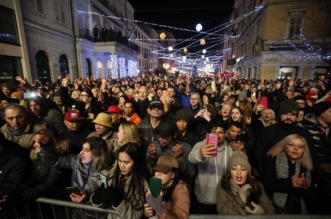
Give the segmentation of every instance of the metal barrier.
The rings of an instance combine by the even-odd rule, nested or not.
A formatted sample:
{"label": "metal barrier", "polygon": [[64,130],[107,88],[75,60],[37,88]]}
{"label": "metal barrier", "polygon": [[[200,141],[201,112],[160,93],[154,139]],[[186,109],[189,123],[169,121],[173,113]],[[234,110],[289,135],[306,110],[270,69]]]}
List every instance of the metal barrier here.
{"label": "metal barrier", "polygon": [[[92,206],[92,205],[77,203],[66,201],[54,199],[45,198],[41,197],[36,200],[34,207],[25,205],[18,209],[10,209],[11,211],[0,210],[0,219],[54,219],[91,218],[99,219],[106,218],[111,215],[113,219],[125,219],[120,216],[112,209],[104,209]],[[236,215],[206,215],[190,214],[189,219],[256,219],[262,219],[266,218],[271,219],[331,219],[331,215],[250,215],[246,216]],[[155,219],[155,216],[148,219]]]}
{"label": "metal barrier", "polygon": [[69,201],[60,200],[56,199],[44,198],[42,197],[37,199],[35,203],[25,204],[21,206],[14,208],[0,210],[0,219],[67,219],[78,218],[98,219],[107,218],[110,214],[112,219],[123,219],[117,212],[110,208],[106,209],[101,208],[92,206],[88,204],[76,203]]}

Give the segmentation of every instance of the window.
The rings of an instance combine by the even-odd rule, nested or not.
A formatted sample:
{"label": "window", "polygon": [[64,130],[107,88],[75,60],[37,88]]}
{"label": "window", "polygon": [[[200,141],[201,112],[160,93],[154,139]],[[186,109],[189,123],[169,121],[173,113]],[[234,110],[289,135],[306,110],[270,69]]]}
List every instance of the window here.
{"label": "window", "polygon": [[289,11],[288,16],[288,31],[287,38],[290,39],[299,39],[302,34],[303,30],[302,31],[303,25],[303,18],[305,11],[306,10],[297,10],[293,11]]}
{"label": "window", "polygon": [[17,30],[15,13],[12,9],[2,6],[0,6],[0,42],[19,45],[19,39]]}
{"label": "window", "polygon": [[44,14],[44,4],[43,0],[35,0],[36,11],[41,14]]}
{"label": "window", "polygon": [[65,5],[64,0],[55,0],[54,3],[55,16],[55,20],[61,22],[61,23],[65,23]]}

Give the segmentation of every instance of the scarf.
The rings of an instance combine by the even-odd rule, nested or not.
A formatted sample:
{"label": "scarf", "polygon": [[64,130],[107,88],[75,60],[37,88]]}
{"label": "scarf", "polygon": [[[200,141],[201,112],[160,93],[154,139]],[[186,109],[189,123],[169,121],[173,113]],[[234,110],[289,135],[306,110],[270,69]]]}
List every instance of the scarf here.
{"label": "scarf", "polygon": [[[276,159],[276,172],[277,178],[287,178],[289,177],[289,173],[288,158],[286,152],[283,152],[279,154]],[[272,198],[275,205],[279,206],[280,208],[284,208],[285,205],[287,200],[288,194],[286,193],[275,192],[273,195],[273,198]],[[297,160],[295,164],[295,173],[299,173],[300,175],[301,166],[301,162]],[[307,171],[306,175],[306,179],[310,185],[311,182],[311,175],[310,171]]]}

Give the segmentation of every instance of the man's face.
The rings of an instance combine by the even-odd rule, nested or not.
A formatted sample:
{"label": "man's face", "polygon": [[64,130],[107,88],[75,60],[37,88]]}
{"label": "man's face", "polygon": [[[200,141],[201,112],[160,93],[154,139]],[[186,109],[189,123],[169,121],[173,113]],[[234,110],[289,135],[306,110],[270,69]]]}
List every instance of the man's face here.
{"label": "man's face", "polygon": [[231,125],[228,131],[228,134],[231,139],[236,139],[239,134],[241,134],[242,129],[237,127],[233,125]]}
{"label": "man's face", "polygon": [[115,113],[109,113],[110,117],[111,115],[112,120],[112,124],[116,124],[120,119],[121,118],[121,114]]}
{"label": "man's face", "polygon": [[126,103],[124,106],[124,114],[129,117],[132,115],[133,111],[133,104],[131,103]]}
{"label": "man's face", "polygon": [[198,106],[200,102],[200,97],[198,95],[194,94],[192,95],[191,95],[190,99],[190,103],[192,107]]}
{"label": "man's face", "polygon": [[142,101],[143,100],[147,98],[148,91],[147,93],[147,88],[146,87],[143,87],[139,88],[139,97]]}
{"label": "man's face", "polygon": [[283,114],[280,116],[280,120],[285,124],[290,125],[295,122],[296,122],[297,118],[298,117],[294,114],[290,113],[285,113],[287,114]]}
{"label": "man's face", "polygon": [[64,123],[69,131],[78,131],[82,126],[82,120],[68,121],[70,120],[64,120]]}
{"label": "man's face", "polygon": [[291,91],[286,91],[285,95],[286,95],[288,99],[292,99],[293,97],[293,92]]}
{"label": "man's face", "polygon": [[158,135],[157,138],[161,146],[161,147],[165,147],[171,144],[173,140],[173,136],[171,135],[166,137],[162,137]]}
{"label": "man's face", "polygon": [[98,135],[102,137],[107,134],[108,134],[109,130],[109,128],[107,127],[96,123],[95,126],[95,130]]}
{"label": "man's face", "polygon": [[213,134],[217,134],[218,136],[218,143],[220,144],[224,141],[226,132],[225,131],[222,127],[217,127],[216,129],[212,129],[211,132]]}
{"label": "man's face", "polygon": [[297,121],[300,122],[298,121],[303,121],[304,115],[304,111],[300,110],[298,114]]}
{"label": "man's face", "polygon": [[304,108],[305,106],[305,101],[303,100],[296,100],[296,101],[298,104],[300,108]]}
{"label": "man's face", "polygon": [[168,96],[170,97],[174,97],[175,96],[175,92],[174,88],[168,88],[167,91]]}
{"label": "man's face", "polygon": [[15,130],[17,130],[25,126],[26,117],[23,112],[19,109],[13,108],[15,109],[8,108],[10,109],[6,109],[4,113],[5,114],[5,118],[8,125]]}
{"label": "man's face", "polygon": [[148,108],[147,111],[150,116],[150,117],[155,118],[160,118],[163,114],[164,110],[162,109],[160,109],[156,107],[151,107],[153,108]]}
{"label": "man's face", "polygon": [[329,108],[329,109],[323,112],[319,117],[322,121],[329,125],[331,124],[331,108]]}

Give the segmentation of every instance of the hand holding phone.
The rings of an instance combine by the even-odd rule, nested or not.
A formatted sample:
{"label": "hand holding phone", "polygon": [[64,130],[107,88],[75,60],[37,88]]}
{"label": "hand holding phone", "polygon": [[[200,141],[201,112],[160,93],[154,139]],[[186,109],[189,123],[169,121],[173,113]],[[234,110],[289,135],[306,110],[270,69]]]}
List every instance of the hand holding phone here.
{"label": "hand holding phone", "polygon": [[149,183],[149,187],[151,192],[153,196],[154,197],[158,197],[160,195],[162,188],[162,180],[158,178],[154,177],[152,177],[151,179],[150,177]]}
{"label": "hand holding phone", "polygon": [[215,157],[217,156],[218,146],[218,136],[219,135],[215,134],[208,133],[207,136],[207,144],[210,145],[208,144],[212,144],[216,147],[215,148],[214,152],[212,156]]}
{"label": "hand holding phone", "polygon": [[268,109],[268,101],[267,97],[261,97],[260,102],[259,100],[259,104],[263,106],[265,108],[263,109]]}

